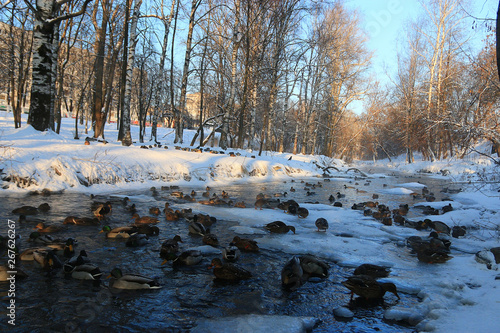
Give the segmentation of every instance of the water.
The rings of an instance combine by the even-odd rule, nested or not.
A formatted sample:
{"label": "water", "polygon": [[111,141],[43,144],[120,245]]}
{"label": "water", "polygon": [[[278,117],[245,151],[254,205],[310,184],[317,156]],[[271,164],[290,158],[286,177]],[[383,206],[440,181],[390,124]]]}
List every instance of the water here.
{"label": "water", "polygon": [[[350,321],[337,321],[331,311],[340,306],[348,306],[349,294],[341,283],[353,270],[331,263],[330,276],[326,279],[307,283],[294,292],[288,292],[281,289],[280,270],[292,255],[276,251],[261,250],[258,254],[244,253],[237,263],[254,273],[252,279],[235,284],[218,284],[214,282],[212,273],[208,268],[211,259],[221,254],[207,255],[201,264],[191,267],[173,268],[170,263],[162,266],[159,252],[161,241],[179,233],[183,240],[180,248],[202,245],[201,237],[189,235],[186,221],[169,222],[160,216],[160,236],[150,238],[148,246],[137,248],[127,248],[123,240],[106,239],[98,226],[68,226],[67,230],[53,235],[61,238],[74,237],[78,240],[77,252],[84,248],[92,261],[107,275],[113,267],[118,266],[125,272],[134,272],[157,278],[164,288],[157,290],[117,292],[108,290],[105,278],[100,286],[91,282],[64,278],[61,272],[50,278],[33,262],[21,262],[20,267],[29,274],[29,279],[16,281],[16,331],[45,332],[142,332],[146,330],[169,332],[188,332],[201,318],[216,318],[246,314],[263,314],[317,317],[319,321],[313,332],[368,332],[372,331],[395,332],[411,332],[414,328],[383,320],[384,309],[396,303],[394,296],[386,296],[386,302],[369,307],[353,307],[354,319]],[[403,176],[382,178],[333,180],[327,183],[321,179],[312,179],[260,184],[249,184],[212,187],[211,192],[220,194],[225,189],[234,201],[245,201],[247,207],[252,207],[258,192],[270,194],[288,192],[286,199],[293,199],[299,202],[316,202],[329,204],[328,196],[340,192],[348,195],[340,200],[346,208],[355,203],[369,200],[375,189],[383,188],[383,184],[391,185],[421,181],[437,194],[444,180]],[[35,195],[2,198],[0,209],[0,220],[17,219],[10,210],[23,205],[37,206],[46,201],[53,207],[49,212],[32,217],[45,220],[49,224],[60,224],[68,215],[91,216],[90,205],[95,200],[104,201],[110,198],[118,199],[126,195],[137,205],[140,215],[148,215],[149,207],[156,206],[162,209],[166,200],[175,208],[194,207],[195,212],[210,208],[210,214],[217,217],[218,208],[176,201],[170,195],[171,190],[157,188],[156,192],[148,190],[123,193],[118,192],[92,200],[88,195],[73,193],[47,196]],[[218,236],[221,245],[227,245],[235,235],[227,230],[238,222],[218,218],[211,231]],[[105,223],[113,227],[132,224],[131,214],[120,204],[114,203],[112,216]],[[22,236],[19,248],[29,248],[28,236],[33,230],[33,223],[17,223],[16,232]],[[384,195],[384,203],[393,206],[403,203],[415,203],[409,196]],[[398,305],[409,307],[419,302],[414,296],[402,294]],[[0,330],[13,329],[7,323],[5,305],[0,312]],[[9,301],[7,294],[8,285],[0,284],[3,305]],[[368,191],[362,194],[350,189],[345,189],[344,184]],[[7,229],[6,224],[1,224],[0,231],[4,236]],[[201,193],[204,189],[197,188],[197,199],[201,201]],[[307,196],[305,186],[316,193]],[[183,188],[184,193],[190,193],[193,188]],[[289,192],[292,185],[297,192]],[[251,237],[258,240],[258,234]],[[319,186],[311,188],[311,183]]]}

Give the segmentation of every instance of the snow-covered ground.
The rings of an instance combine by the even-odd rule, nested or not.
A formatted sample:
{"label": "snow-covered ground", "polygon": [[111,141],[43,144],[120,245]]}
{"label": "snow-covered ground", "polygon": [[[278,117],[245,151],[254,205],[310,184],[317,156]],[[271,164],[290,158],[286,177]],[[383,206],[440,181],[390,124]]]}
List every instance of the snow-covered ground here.
{"label": "snow-covered ground", "polygon": [[[490,269],[476,260],[476,252],[500,246],[500,227],[498,180],[499,171],[491,159],[476,154],[462,160],[448,160],[434,163],[419,161],[409,165],[400,160],[356,163],[348,165],[339,160],[318,156],[293,155],[288,153],[265,153],[261,156],[255,151],[229,149],[223,154],[193,152],[175,148],[173,129],[159,128],[158,136],[163,147],[140,148],[154,143],[136,143],[130,147],[123,147],[116,140],[116,124],[106,125],[106,143],[91,141],[90,145],[84,145],[85,134],[80,133],[80,140],[74,140],[74,119],[64,119],[60,135],[50,132],[41,133],[26,125],[14,130],[12,114],[0,111],[0,165],[2,179],[9,175],[12,181],[0,181],[0,196],[22,195],[28,191],[43,189],[99,193],[103,193],[165,185],[189,185],[197,186],[241,182],[260,182],[320,176],[324,173],[320,167],[333,166],[339,170],[330,169],[332,177],[344,177],[352,166],[375,172],[386,170],[382,176],[391,178],[391,169],[406,172],[428,171],[438,177],[446,177],[461,184],[462,192],[450,195],[454,210],[443,215],[429,217],[446,223],[450,226],[466,226],[468,231],[465,237],[451,239],[453,259],[443,264],[422,264],[405,248],[405,238],[415,235],[424,236],[427,232],[395,225],[385,226],[371,217],[365,217],[361,211],[321,204],[303,204],[309,211],[308,223],[298,222],[296,217],[274,210],[259,211],[268,220],[281,220],[296,227],[298,233],[293,237],[272,237],[265,235],[259,239],[259,245],[266,249],[276,249],[292,254],[304,251],[353,267],[366,262],[389,265],[393,271],[385,280],[395,283],[400,292],[418,295],[421,301],[416,308],[389,307],[385,315],[387,319],[404,320],[416,325],[419,331],[454,332],[498,332],[500,325],[500,281],[496,263]],[[255,210],[251,208],[234,210],[220,208],[217,213],[239,221],[233,232],[245,234],[265,234],[262,229],[262,219],[255,219]],[[380,193],[405,196],[421,190],[422,183],[403,183],[393,188],[380,189]],[[331,225],[326,234],[317,232],[313,222],[320,217],[326,218]],[[184,144],[179,147],[188,147],[194,132],[185,130]],[[440,201],[425,204],[440,209],[450,202]],[[137,127],[132,127],[132,138],[138,139]],[[338,233],[350,234],[354,237],[338,237]],[[300,331],[303,325],[298,323],[296,331]],[[267,319],[256,322],[268,323]]]}

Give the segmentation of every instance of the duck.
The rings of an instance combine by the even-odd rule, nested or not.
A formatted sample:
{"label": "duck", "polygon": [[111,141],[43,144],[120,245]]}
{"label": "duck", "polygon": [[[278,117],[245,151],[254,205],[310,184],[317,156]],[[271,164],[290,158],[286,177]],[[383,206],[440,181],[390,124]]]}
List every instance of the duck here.
{"label": "duck", "polygon": [[318,230],[317,230],[318,232],[322,230],[322,231],[326,232],[329,227],[328,221],[324,218],[318,218],[315,222],[315,226],[316,226]]}
{"label": "duck", "polygon": [[200,214],[193,215],[193,221],[198,222],[202,224],[206,227],[209,227],[216,223],[217,219],[214,217],[207,214]]}
{"label": "duck", "polygon": [[292,291],[298,289],[302,285],[303,281],[303,274],[304,274],[302,266],[301,266],[299,258],[294,255],[285,265],[282,269],[281,274],[282,287],[288,290]]}
{"label": "duck", "polygon": [[160,257],[167,260],[173,260],[178,257],[177,256],[177,252],[179,251],[179,242],[183,242],[180,236],[176,235],[171,239],[166,240],[162,243],[160,251]]}
{"label": "duck", "polygon": [[425,223],[428,225],[438,233],[443,233],[449,235],[450,235],[451,231],[451,229],[448,225],[443,222],[439,221],[432,221],[429,219],[425,219],[424,222]]}
{"label": "duck", "polygon": [[303,275],[305,278],[314,277],[324,278],[328,277],[328,271],[330,267],[328,264],[322,261],[314,256],[310,255],[303,255],[299,257],[299,261],[303,271]]}
{"label": "duck", "polygon": [[128,238],[133,234],[137,232],[137,228],[133,226],[118,227],[116,228],[111,229],[108,225],[104,226],[100,232],[101,233],[105,233],[105,237],[108,238]]}
{"label": "duck", "polygon": [[176,221],[180,219],[180,217],[178,213],[177,212],[170,209],[169,210],[165,210],[165,217],[167,221]]}
{"label": "duck", "polygon": [[19,259],[23,261],[34,261],[34,257],[33,253],[36,251],[41,252],[48,252],[52,250],[52,248],[44,246],[39,246],[41,247],[33,247],[25,249],[24,251],[19,254]]}
{"label": "duck", "polygon": [[336,200],[336,198],[332,195],[330,195],[328,199],[330,203],[334,203]]}
{"label": "duck", "polygon": [[127,247],[139,247],[147,245],[149,243],[149,239],[147,235],[144,234],[134,233],[127,239],[126,244]]}
{"label": "duck", "polygon": [[266,224],[264,228],[272,233],[276,233],[283,234],[287,233],[291,230],[295,235],[295,227],[286,225],[284,222],[280,221],[275,221],[270,223]]}
{"label": "duck", "polygon": [[437,248],[433,248],[433,244],[428,243],[420,246],[420,247],[417,251],[417,259],[421,262],[432,264],[439,263],[444,263],[453,258],[453,256],[450,256],[448,251]]}
{"label": "duck", "polygon": [[203,236],[209,233],[209,229],[206,228],[202,223],[194,221],[196,222],[190,222],[188,229],[190,234]]}
{"label": "duck", "polygon": [[232,243],[240,250],[246,252],[258,252],[261,250],[258,246],[256,241],[254,240],[243,238],[238,237],[240,236],[234,236]]}
{"label": "duck", "polygon": [[269,207],[269,203],[267,199],[263,198],[258,198],[255,202],[254,206],[256,210],[257,209],[258,209],[262,210],[264,207],[267,208]]}
{"label": "duck", "polygon": [[150,207],[149,209],[149,213],[152,215],[154,215],[158,216],[160,213],[160,209],[157,207]]}
{"label": "duck", "polygon": [[158,236],[160,231],[158,227],[153,225],[147,224],[139,224],[137,225],[133,225],[131,226],[136,232],[140,234],[144,234],[150,236]]}
{"label": "duck", "polygon": [[49,247],[56,250],[64,250],[64,248],[66,243],[67,242],[60,239],[54,239],[51,235],[47,234],[43,235],[36,231],[37,232],[32,232],[29,237],[29,241],[36,244]]}
{"label": "duck", "polygon": [[173,260],[173,265],[174,267],[183,266],[191,266],[200,263],[203,258],[201,251],[197,250],[189,250],[182,252],[177,258]]}
{"label": "duck", "polygon": [[355,269],[353,274],[356,275],[367,275],[372,277],[376,279],[376,278],[387,277],[391,271],[390,268],[383,266],[367,263],[365,263],[360,265]]}
{"label": "duck", "polygon": [[69,216],[64,219],[63,224],[78,225],[88,226],[95,225],[100,225],[101,223],[99,219],[97,218],[92,218],[84,217],[80,218],[75,216]]}
{"label": "duck", "polygon": [[123,274],[120,268],[115,267],[107,278],[111,278],[109,285],[110,288],[121,289],[135,290],[142,289],[160,289],[161,285],[155,280],[151,278],[141,275],[129,273],[127,274]]}
{"label": "duck", "polygon": [[217,236],[213,234],[209,233],[208,233],[204,235],[202,241],[204,244],[216,247],[220,244],[219,243]]}
{"label": "duck", "polygon": [[240,254],[240,250],[232,243],[230,243],[229,246],[223,248],[222,251],[222,255],[224,260],[230,262],[234,262],[239,258]]}
{"label": "duck", "polygon": [[348,288],[351,292],[351,300],[352,302],[354,294],[355,294],[366,300],[378,300],[383,298],[386,292],[390,292],[394,294],[399,301],[400,297],[398,294],[396,286],[392,283],[388,282],[384,283],[379,282],[374,278],[370,276],[366,275],[355,275],[347,278],[347,280],[342,282],[343,285]]}
{"label": "duck", "polygon": [[6,265],[0,265],[0,282],[3,282],[12,281],[11,278],[12,275],[15,275],[15,279],[14,281],[18,279],[23,279],[29,277],[27,276],[29,275],[19,268],[12,269],[7,267]]}
{"label": "duck", "polygon": [[309,215],[309,211],[306,208],[302,207],[298,207],[297,210],[297,214],[299,217],[300,218],[305,218]]}
{"label": "duck", "polygon": [[78,261],[72,264],[68,263],[64,265],[63,269],[65,276],[70,276],[75,279],[88,280],[98,280],[102,277],[102,273],[99,268],[95,265],[88,262],[86,262],[82,261]]}
{"label": "duck", "polygon": [[24,216],[31,215],[35,215],[39,213],[40,212],[46,212],[50,209],[50,205],[46,203],[43,203],[37,207],[27,205],[16,208],[12,210],[12,214],[21,215],[26,215]]}
{"label": "duck", "polygon": [[61,226],[51,225],[46,225],[42,222],[40,222],[35,226],[34,230],[35,229],[40,233],[47,233],[58,232],[64,230],[65,228]]}
{"label": "duck", "polygon": [[74,255],[74,251],[75,241],[73,238],[68,238],[66,242],[64,247],[63,252],[64,257],[69,258],[73,256]]}
{"label": "duck", "polygon": [[216,278],[216,279],[225,281],[230,282],[237,282],[241,280],[245,280],[252,277],[252,273],[245,269],[230,263],[224,263],[218,258],[214,258],[211,262],[209,269],[213,268],[213,272]]}
{"label": "duck", "polygon": [[91,209],[95,217],[101,219],[107,216],[111,213],[112,209],[112,205],[110,201],[108,201],[104,203],[97,203],[97,202],[92,204]]}
{"label": "duck", "polygon": [[63,267],[62,263],[55,253],[55,250],[51,249],[53,250],[47,251],[34,251],[33,253],[33,257],[36,262],[41,266],[43,270],[51,272],[55,269],[58,269]]}
{"label": "duck", "polygon": [[65,266],[68,265],[73,267],[79,265],[90,263],[90,259],[89,259],[86,251],[82,249],[79,254],[80,255],[71,258],[66,262]]}
{"label": "duck", "polygon": [[158,218],[153,217],[149,216],[142,216],[142,218],[139,214],[135,213],[133,216],[133,219],[135,219],[135,224],[156,224],[160,222]]}

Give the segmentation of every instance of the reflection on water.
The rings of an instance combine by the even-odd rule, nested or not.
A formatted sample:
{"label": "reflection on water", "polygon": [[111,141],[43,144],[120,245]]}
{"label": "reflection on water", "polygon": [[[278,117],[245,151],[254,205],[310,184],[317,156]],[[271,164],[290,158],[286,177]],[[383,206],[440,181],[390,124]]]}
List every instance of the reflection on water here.
{"label": "reflection on water", "polygon": [[[77,252],[84,248],[93,262],[106,274],[117,265],[125,272],[139,272],[158,279],[163,286],[161,290],[120,292],[108,290],[106,279],[100,287],[86,281],[66,279],[60,274],[50,278],[33,262],[22,262],[21,267],[30,275],[27,280],[16,282],[16,331],[44,332],[49,331],[86,332],[137,332],[149,331],[188,332],[200,318],[216,318],[246,314],[269,314],[297,316],[313,316],[320,320],[314,332],[355,332],[376,330],[386,332],[411,332],[412,328],[383,321],[384,307],[395,304],[395,298],[387,297],[385,303],[373,307],[353,309],[355,316],[352,321],[337,321],[331,310],[340,306],[348,306],[349,294],[340,283],[352,271],[331,263],[330,275],[326,280],[310,281],[293,293],[281,289],[280,270],[291,255],[284,253],[264,250],[259,254],[246,253],[241,256],[238,264],[253,272],[253,278],[236,284],[215,284],[211,270],[207,268],[212,258],[221,254],[207,255],[202,263],[194,267],[174,268],[169,264],[162,266],[159,251],[162,241],[177,234],[183,238],[182,249],[202,245],[201,238],[189,235],[187,225],[184,221],[169,222],[160,216],[160,237],[151,237],[147,246],[140,248],[127,248],[124,241],[105,239],[98,226],[68,226],[67,230],[54,235],[62,238],[75,237],[78,241]],[[380,200],[391,206],[414,202],[409,196],[383,194],[384,184],[390,187],[409,182],[424,181],[417,178],[400,177],[333,180],[314,179],[258,184],[231,185],[213,188],[211,192],[220,194],[225,189],[234,201],[245,201],[247,207],[252,207],[258,193],[274,194],[287,192],[287,199],[293,199],[300,203],[315,202],[330,204],[328,197],[339,192],[347,195],[340,200],[346,208],[354,203],[370,200],[373,193],[380,192]],[[93,201],[88,195],[73,193],[44,197],[37,195],[1,198],[0,220],[17,219],[11,212],[13,208],[25,205],[37,206],[47,201],[52,208],[48,213],[35,216],[50,223],[62,224],[63,219],[68,215],[91,216],[90,206]],[[189,203],[178,203],[173,200],[169,190],[158,190],[154,196],[151,191],[138,191],[134,193],[113,193],[112,197],[129,196],[137,206],[140,215],[148,215],[149,207],[156,206],[162,208],[167,199],[176,208],[190,207]],[[106,223],[113,227],[132,224],[131,212],[116,202],[112,215]],[[237,222],[220,219],[211,227],[222,245],[227,245],[235,235],[227,230]],[[22,236],[19,247],[23,249],[29,247],[28,234],[34,230],[30,222],[17,225],[16,232]],[[403,294],[399,305],[409,307],[419,301],[412,296]],[[7,325],[6,308],[2,306],[0,317],[0,328],[12,330],[12,326]],[[427,178],[425,184],[437,193],[443,181]],[[3,305],[9,301],[6,284],[0,284]],[[5,235],[7,228],[6,223],[1,223],[0,234]],[[344,185],[352,186],[367,192],[360,193],[353,189],[346,189]],[[197,188],[197,198],[201,199],[202,189]],[[179,189],[190,193],[192,188]],[[105,201],[109,196],[96,199]]]}

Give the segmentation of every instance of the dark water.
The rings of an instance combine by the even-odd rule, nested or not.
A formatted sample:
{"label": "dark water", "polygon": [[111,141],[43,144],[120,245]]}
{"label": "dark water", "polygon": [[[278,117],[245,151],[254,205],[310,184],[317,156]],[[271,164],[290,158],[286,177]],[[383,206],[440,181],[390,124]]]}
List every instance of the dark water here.
{"label": "dark water", "polygon": [[[349,292],[339,283],[352,273],[352,269],[341,267],[330,261],[330,276],[326,279],[307,283],[294,292],[288,292],[281,289],[280,270],[292,255],[286,253],[263,250],[257,254],[244,253],[237,263],[253,273],[252,279],[235,284],[218,284],[214,282],[212,272],[207,268],[212,258],[220,255],[207,255],[200,265],[175,269],[168,263],[162,267],[158,249],[163,240],[179,234],[184,241],[181,248],[203,245],[200,237],[189,236],[185,220],[170,222],[160,215],[160,236],[150,238],[148,245],[140,248],[127,248],[123,240],[105,239],[98,226],[68,226],[67,230],[52,235],[62,238],[73,237],[78,240],[77,252],[85,248],[91,260],[106,274],[116,265],[126,272],[142,273],[158,279],[164,288],[156,290],[118,292],[109,290],[105,278],[100,286],[91,282],[64,278],[62,272],[50,277],[34,262],[21,262],[20,267],[29,274],[29,279],[16,281],[16,332],[142,332],[146,330],[168,332],[188,332],[201,318],[216,318],[246,314],[263,314],[317,317],[319,321],[313,332],[411,332],[414,328],[383,320],[385,308],[396,304],[396,299],[391,295],[386,296],[386,303],[368,307],[353,307],[354,319],[347,322],[336,320],[331,311],[336,307],[349,305]],[[249,184],[213,187],[212,193],[228,192],[234,201],[245,201],[248,207],[252,207],[257,193],[288,193],[287,197],[297,201],[327,203],[330,194],[347,193],[347,197],[339,200],[348,208],[355,202],[368,201],[370,195],[387,183],[389,188],[395,184],[421,181],[437,194],[444,181],[430,178],[401,176],[382,178],[360,179],[333,180],[329,183],[317,178],[304,181]],[[53,208],[47,213],[33,216],[50,224],[60,224],[67,215],[91,216],[90,205],[95,200],[104,201],[110,198],[119,198],[126,195],[137,205],[140,215],[148,215],[149,207],[156,206],[162,209],[165,202],[170,201],[173,208],[187,208],[194,204],[175,201],[170,195],[171,190],[158,188],[155,193],[149,190],[101,195],[92,200],[88,195],[73,193],[47,196],[31,195],[1,198],[0,211],[0,234],[6,235],[8,219],[18,220],[11,209],[24,205],[37,206],[46,201]],[[111,217],[105,223],[113,227],[132,224],[131,214],[121,204],[115,203]],[[227,230],[238,222],[219,219],[212,228],[221,245],[227,245],[235,235]],[[13,329],[7,322],[6,307],[9,301],[7,284],[1,282],[2,307],[0,311],[0,330]],[[27,240],[34,225],[30,223],[16,224],[16,232],[22,236],[19,246],[21,250],[30,246]],[[402,203],[415,203],[409,196],[384,195],[384,203],[392,206]],[[398,305],[409,307],[419,302],[414,296],[402,294]],[[364,195],[343,187],[346,183],[367,191]],[[306,195],[306,183],[323,185],[309,190],[315,194]],[[197,188],[199,200],[203,189]],[[183,188],[186,194],[193,188]],[[297,192],[289,191],[292,185]]]}

